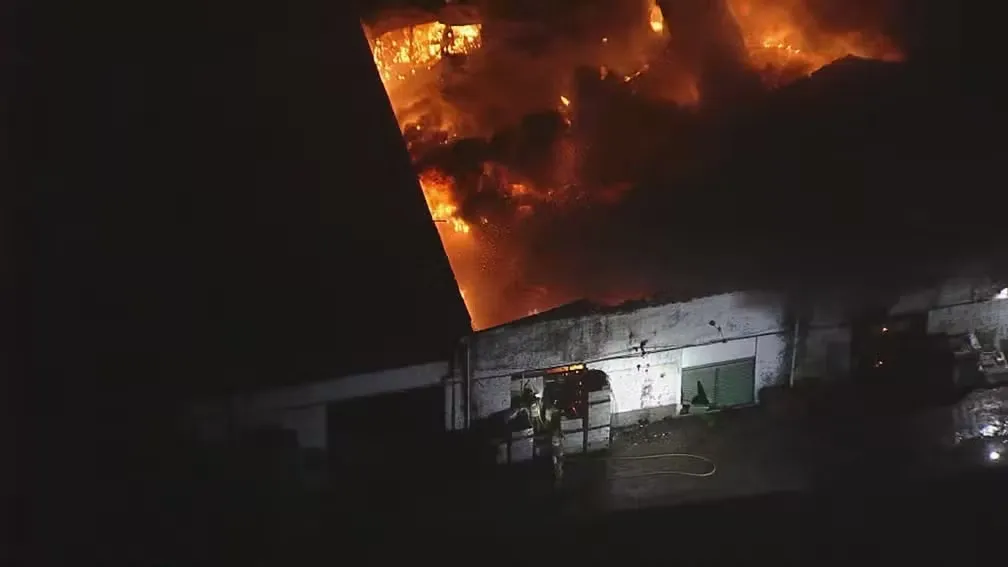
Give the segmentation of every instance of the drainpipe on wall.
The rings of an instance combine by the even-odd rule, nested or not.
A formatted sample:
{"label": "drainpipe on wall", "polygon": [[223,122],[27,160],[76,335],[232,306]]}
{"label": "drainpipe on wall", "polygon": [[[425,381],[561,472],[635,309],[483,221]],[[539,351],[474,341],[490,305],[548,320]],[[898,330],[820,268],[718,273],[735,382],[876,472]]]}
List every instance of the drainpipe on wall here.
{"label": "drainpipe on wall", "polygon": [[791,360],[789,378],[789,386],[794,388],[797,358],[799,342],[800,318],[796,317],[795,319],[792,346]]}
{"label": "drainpipe on wall", "polygon": [[471,342],[471,337],[466,337],[463,339],[464,351],[464,362],[465,390],[464,394],[465,410],[465,429],[470,429],[471,421]]}
{"label": "drainpipe on wall", "polygon": [[456,430],[456,420],[457,412],[456,403],[457,403],[455,390],[456,382],[453,371],[453,374],[449,374],[447,382],[450,389],[450,424],[449,431],[453,431]]}

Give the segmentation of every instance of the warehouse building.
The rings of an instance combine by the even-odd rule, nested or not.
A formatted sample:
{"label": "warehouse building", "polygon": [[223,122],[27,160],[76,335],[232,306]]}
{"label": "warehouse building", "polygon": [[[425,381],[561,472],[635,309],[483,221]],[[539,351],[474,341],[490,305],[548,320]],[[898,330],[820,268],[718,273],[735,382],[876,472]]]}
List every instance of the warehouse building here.
{"label": "warehouse building", "polygon": [[[442,432],[478,428],[495,416],[510,414],[522,389],[575,391],[564,425],[566,450],[572,453],[607,448],[612,429],[645,422],[759,404],[767,388],[784,387],[806,380],[843,380],[857,370],[864,346],[875,335],[897,333],[951,339],[972,332],[1003,348],[1008,341],[1008,292],[987,280],[959,279],[902,295],[892,305],[874,309],[850,301],[822,299],[802,313],[781,293],[735,292],[675,303],[639,302],[606,308],[580,302],[464,337],[453,360],[444,360],[243,395],[191,407],[189,423],[198,423],[203,436],[223,440],[251,431],[285,431],[289,442],[331,464],[375,458],[368,447],[393,448],[432,446],[431,439]],[[530,431],[514,431],[497,446],[497,462],[516,462],[534,456],[537,450]]]}
{"label": "warehouse building", "polygon": [[[881,333],[951,337],[978,330],[1000,343],[1008,338],[1008,294],[989,280],[964,278],[905,294],[889,306],[837,298],[822,298],[802,310],[780,293],[734,292],[675,303],[637,302],[608,308],[580,302],[477,333],[463,341],[459,363],[445,387],[446,415],[449,428],[463,429],[512,411],[523,388],[543,390],[571,381],[579,391],[563,424],[568,452],[607,447],[611,429],[671,417],[759,404],[763,390],[808,379],[838,380],[850,376],[865,356],[859,354],[872,344],[871,335]],[[536,453],[529,431],[514,431],[499,446],[497,462],[521,461]]]}

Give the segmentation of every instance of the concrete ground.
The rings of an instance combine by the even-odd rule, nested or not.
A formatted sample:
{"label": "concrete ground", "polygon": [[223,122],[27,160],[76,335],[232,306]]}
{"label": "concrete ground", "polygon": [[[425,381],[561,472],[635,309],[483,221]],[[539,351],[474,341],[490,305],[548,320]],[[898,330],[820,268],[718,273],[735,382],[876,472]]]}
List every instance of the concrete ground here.
{"label": "concrete ground", "polygon": [[544,504],[549,508],[556,504],[566,516],[579,518],[620,511],[807,489],[810,483],[807,459],[811,438],[802,427],[769,418],[763,408],[756,407],[699,416],[686,416],[622,430],[614,434],[610,450],[586,455],[570,455],[566,460],[566,473],[559,495],[553,490],[549,465],[545,463],[500,468],[493,478],[484,472],[469,496],[479,499],[480,508],[504,511],[510,508],[526,509]]}
{"label": "concrete ground", "polygon": [[[955,404],[912,411],[885,411],[872,415],[859,415],[852,410],[846,417],[823,420],[813,416],[797,419],[774,416],[762,406],[704,415],[679,417],[615,432],[609,452],[568,458],[562,506],[569,515],[584,515],[787,492],[804,492],[817,489],[840,490],[857,484],[934,478],[972,470],[1003,466],[1008,459],[1008,388],[974,391]],[[534,486],[525,479],[537,477],[528,471],[518,485]],[[518,488],[518,495],[530,495],[534,492]],[[515,503],[514,491],[508,499]]]}
{"label": "concrete ground", "polygon": [[686,502],[806,489],[809,482],[804,456],[808,454],[809,436],[798,427],[770,419],[762,408],[755,407],[704,415],[686,416],[617,432],[607,462],[608,506],[609,510],[672,505]]}

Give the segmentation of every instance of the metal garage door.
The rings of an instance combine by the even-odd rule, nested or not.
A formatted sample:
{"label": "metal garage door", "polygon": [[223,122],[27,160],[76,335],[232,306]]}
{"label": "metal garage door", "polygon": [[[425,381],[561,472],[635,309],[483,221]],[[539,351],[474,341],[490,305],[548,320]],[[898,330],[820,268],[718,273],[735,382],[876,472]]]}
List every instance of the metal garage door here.
{"label": "metal garage door", "polygon": [[703,410],[701,390],[710,404],[710,409],[748,405],[754,403],[755,378],[754,373],[755,361],[751,358],[682,370],[682,402],[691,403],[696,410]]}

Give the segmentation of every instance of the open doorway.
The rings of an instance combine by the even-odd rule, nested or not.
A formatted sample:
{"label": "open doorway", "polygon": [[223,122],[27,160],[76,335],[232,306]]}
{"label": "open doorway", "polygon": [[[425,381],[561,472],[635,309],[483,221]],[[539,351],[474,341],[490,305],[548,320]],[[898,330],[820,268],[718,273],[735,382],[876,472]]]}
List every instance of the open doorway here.
{"label": "open doorway", "polygon": [[852,338],[853,376],[863,389],[867,401],[889,408],[909,407],[943,400],[954,393],[954,362],[947,337],[927,335],[927,315],[923,313],[892,317],[880,314],[863,318],[854,326]]}
{"label": "open doorway", "polygon": [[[512,377],[511,388],[511,410],[517,410],[526,404],[529,396],[538,393],[560,410],[564,435],[564,449],[569,455],[607,448],[609,444],[609,429],[611,418],[611,391],[608,378],[604,372],[586,368],[582,363],[540,371],[523,373]],[[524,419],[515,419],[511,425],[511,438],[506,449],[502,449],[500,461],[514,462],[541,457],[548,454],[546,447],[549,441],[534,431],[531,423]]]}

